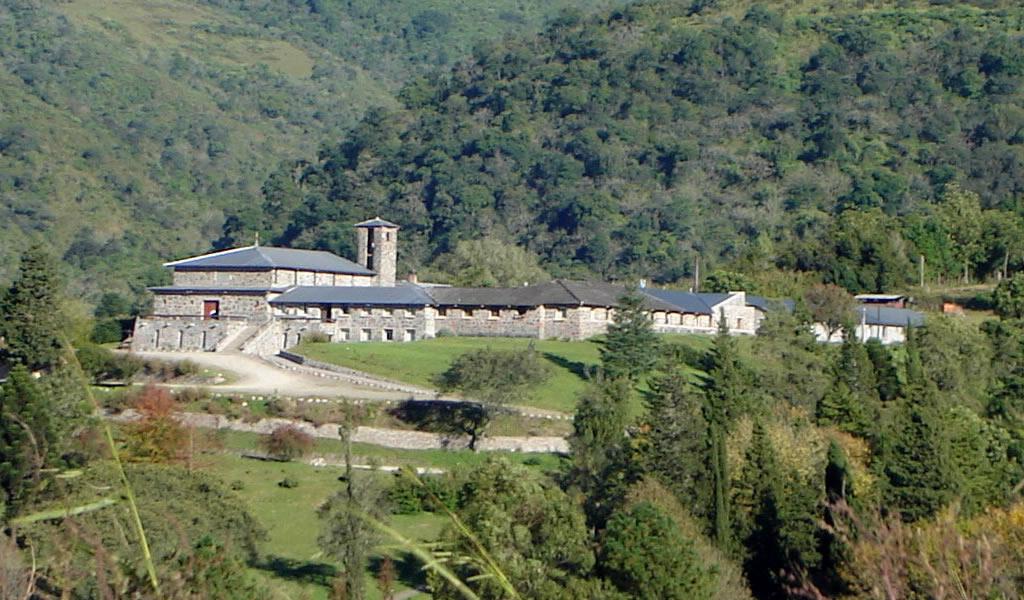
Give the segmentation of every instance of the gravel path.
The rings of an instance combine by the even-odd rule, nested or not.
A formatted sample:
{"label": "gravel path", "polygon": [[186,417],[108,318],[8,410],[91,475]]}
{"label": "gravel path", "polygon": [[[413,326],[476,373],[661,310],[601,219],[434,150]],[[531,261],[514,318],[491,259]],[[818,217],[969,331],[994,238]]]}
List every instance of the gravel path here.
{"label": "gravel path", "polygon": [[[168,352],[140,352],[136,356],[171,361],[187,360],[214,371],[230,373],[235,380],[223,384],[204,386],[211,391],[271,396],[278,395],[294,397],[343,398],[380,401],[423,400],[462,402],[466,399],[440,395],[436,392],[381,379],[367,373],[351,371],[346,375],[334,370],[329,371],[306,365],[297,365],[279,357],[263,358],[236,352],[196,353]],[[530,417],[564,420],[570,420],[571,416],[561,412],[525,406],[507,406],[511,410]]]}

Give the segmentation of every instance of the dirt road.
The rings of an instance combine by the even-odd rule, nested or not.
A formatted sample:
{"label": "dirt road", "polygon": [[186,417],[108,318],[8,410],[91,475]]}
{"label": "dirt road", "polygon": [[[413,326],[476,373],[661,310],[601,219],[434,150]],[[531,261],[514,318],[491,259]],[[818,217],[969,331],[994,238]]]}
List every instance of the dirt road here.
{"label": "dirt road", "polygon": [[233,380],[228,383],[207,387],[212,390],[265,395],[282,395],[296,397],[340,397],[377,400],[434,399],[428,394],[417,395],[406,392],[393,391],[358,385],[350,381],[320,377],[309,371],[296,371],[283,369],[255,356],[228,352],[204,353],[155,352],[136,353],[139,357],[173,361],[188,360],[210,370],[230,374]]}

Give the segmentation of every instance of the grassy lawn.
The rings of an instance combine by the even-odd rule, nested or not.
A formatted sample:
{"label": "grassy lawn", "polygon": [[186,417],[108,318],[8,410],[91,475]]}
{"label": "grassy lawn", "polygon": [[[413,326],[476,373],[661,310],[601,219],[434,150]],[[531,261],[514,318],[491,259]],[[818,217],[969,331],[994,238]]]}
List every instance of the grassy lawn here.
{"label": "grassy lawn", "polygon": [[[316,360],[360,370],[382,377],[433,389],[436,377],[447,369],[451,362],[462,353],[487,348],[499,350],[526,349],[531,343],[553,365],[553,376],[534,393],[528,404],[540,408],[570,413],[574,412],[577,396],[584,389],[588,375],[600,363],[599,344],[593,340],[570,342],[566,341],[507,338],[445,337],[406,343],[369,342],[357,343],[319,343],[303,344],[292,351]],[[685,345],[697,350],[703,350],[710,346],[711,336],[691,335],[664,336],[667,342]]]}
{"label": "grassy lawn", "polygon": [[[268,532],[268,539],[262,543],[263,563],[257,570],[278,588],[278,597],[327,599],[331,579],[335,571],[334,565],[321,554],[317,541],[321,526],[317,513],[318,507],[332,494],[342,489],[342,483],[338,480],[341,468],[315,468],[299,462],[286,463],[266,462],[225,454],[210,457],[203,469],[241,488],[238,492],[253,515]],[[431,513],[422,513],[414,515],[395,515],[389,523],[408,538],[423,541],[435,539],[445,520]],[[409,589],[418,575],[399,557],[394,557],[401,581],[400,589]],[[376,599],[381,597],[373,581],[373,572],[367,571],[367,598]],[[287,476],[300,482],[298,487],[287,489],[276,485]],[[380,474],[381,478],[392,478],[391,474]]]}
{"label": "grassy lawn", "polygon": [[[333,562],[323,556],[317,544],[321,526],[316,512],[320,505],[342,487],[340,467],[313,467],[301,461],[283,463],[242,458],[232,452],[203,456],[199,467],[235,487],[254,517],[267,531],[268,537],[262,544],[263,563],[253,569],[277,589],[276,597],[326,599],[335,569]],[[561,459],[550,455],[526,455],[510,453],[474,453],[466,451],[417,451],[395,450],[356,443],[353,449],[357,462],[376,462],[382,465],[404,465],[450,469],[477,464],[496,454],[541,469],[555,469]],[[404,536],[412,540],[425,541],[435,540],[447,520],[430,512],[411,515],[393,515],[388,523]],[[396,565],[401,590],[413,588],[423,577],[418,565],[399,552],[389,551]],[[227,450],[251,450],[258,447],[260,435],[236,432],[224,432],[222,440]],[[372,566],[378,564],[382,555],[371,557],[371,567],[366,574],[368,598],[376,600],[381,597],[376,587]],[[339,441],[318,439],[315,452],[338,454],[343,450]],[[277,484],[287,477],[296,480],[299,486],[288,489]],[[385,485],[396,476],[389,473],[366,475],[380,477]],[[421,594],[413,598],[428,598]]]}

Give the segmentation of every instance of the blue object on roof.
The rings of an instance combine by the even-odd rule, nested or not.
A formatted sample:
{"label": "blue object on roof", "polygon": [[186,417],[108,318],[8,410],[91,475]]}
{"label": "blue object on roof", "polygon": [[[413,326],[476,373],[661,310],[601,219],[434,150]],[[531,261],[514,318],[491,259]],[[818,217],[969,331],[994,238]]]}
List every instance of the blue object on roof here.
{"label": "blue object on roof", "polygon": [[276,268],[291,269],[357,275],[374,275],[374,272],[358,264],[326,251],[271,247],[250,246],[200,256],[167,263],[163,265],[179,270],[266,270]]}
{"label": "blue object on roof", "polygon": [[376,218],[361,222],[354,225],[356,227],[372,228],[373,227],[385,227],[399,229],[399,225],[376,217]]}
{"label": "blue object on roof", "polygon": [[288,304],[315,304],[368,306],[372,305],[415,306],[425,306],[433,304],[433,300],[419,286],[410,284],[401,284],[394,287],[323,286],[302,286],[294,288],[271,300],[271,304],[283,305]]}
{"label": "blue object on roof", "polygon": [[909,326],[918,327],[923,325],[925,320],[923,314],[913,310],[882,306],[858,306],[856,310],[856,316],[858,320],[870,325],[905,327]]}

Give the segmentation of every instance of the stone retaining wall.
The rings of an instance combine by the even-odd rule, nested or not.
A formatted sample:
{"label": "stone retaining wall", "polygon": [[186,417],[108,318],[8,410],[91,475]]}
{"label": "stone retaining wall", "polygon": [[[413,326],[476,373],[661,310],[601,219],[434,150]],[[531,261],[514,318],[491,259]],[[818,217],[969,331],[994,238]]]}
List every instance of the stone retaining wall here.
{"label": "stone retaining wall", "polygon": [[[316,438],[340,439],[339,424],[325,424],[317,426],[307,422],[278,418],[265,418],[252,423],[228,418],[224,415],[184,412],[176,415],[178,421],[188,426],[211,429],[222,429],[268,435],[281,426],[293,426]],[[469,436],[450,436],[434,433],[359,426],[351,437],[353,441],[392,448],[414,450],[468,450],[470,440]],[[476,445],[477,451],[506,451],[530,453],[569,453],[569,447],[567,439],[555,436],[534,436],[528,437],[494,436],[481,438]],[[120,413],[106,416],[111,419],[122,422],[132,422],[140,417],[135,410],[126,410]]]}

